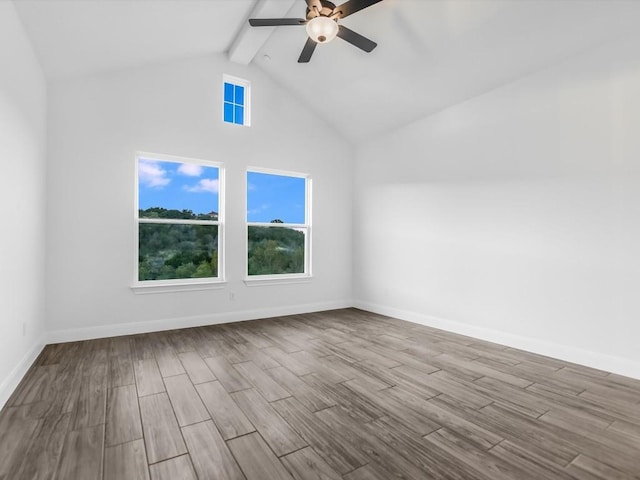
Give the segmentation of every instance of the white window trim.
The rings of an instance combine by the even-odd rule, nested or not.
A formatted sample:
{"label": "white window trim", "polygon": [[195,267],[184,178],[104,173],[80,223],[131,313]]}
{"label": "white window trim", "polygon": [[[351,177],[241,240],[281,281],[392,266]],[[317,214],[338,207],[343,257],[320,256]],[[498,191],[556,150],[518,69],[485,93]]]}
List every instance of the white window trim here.
{"label": "white window trim", "polygon": [[[225,74],[223,74],[222,89],[222,101],[220,102],[221,108],[221,116],[224,124],[247,127],[251,126],[251,82],[245,79]],[[244,107],[244,122],[241,124],[237,124],[224,121],[224,83],[228,83],[243,86],[245,90]]]}
{"label": "white window trim", "polygon": [[[225,259],[226,255],[225,242],[225,171],[223,163],[201,159],[137,151],[135,155],[134,194],[134,247],[133,270],[133,281],[130,287],[134,293],[139,294],[168,293],[173,292],[216,289],[223,288],[226,283],[225,278]],[[178,219],[174,220],[166,219],[151,220],[139,218],[139,161],[142,158],[179,163],[189,163],[201,165],[207,167],[216,167],[218,171],[218,221],[195,220],[191,221]],[[208,225],[218,225],[218,276],[209,278],[198,278],[138,281],[139,233],[139,223],[195,224]]]}
{"label": "white window trim", "polygon": [[[244,240],[245,246],[244,250],[245,254],[245,275],[244,282],[246,286],[282,285],[284,284],[305,283],[309,282],[313,278],[312,271],[312,179],[311,174],[259,167],[247,167],[244,177],[245,185],[245,231]],[[248,209],[248,183],[247,178],[249,172],[295,177],[305,179],[305,217],[306,223],[302,224],[287,223],[275,224],[268,222],[248,222],[246,218],[246,213]],[[281,228],[306,228],[305,243],[305,272],[297,274],[254,275],[250,276],[248,272],[248,228],[251,226],[257,226]]]}

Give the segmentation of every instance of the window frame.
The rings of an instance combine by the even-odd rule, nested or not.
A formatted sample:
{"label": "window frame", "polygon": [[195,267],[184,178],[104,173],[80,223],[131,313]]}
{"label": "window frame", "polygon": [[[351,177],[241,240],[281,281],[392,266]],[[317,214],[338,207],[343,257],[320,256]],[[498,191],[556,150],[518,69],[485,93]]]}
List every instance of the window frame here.
{"label": "window frame", "polygon": [[[224,163],[187,157],[137,151],[135,155],[134,224],[134,249],[133,282],[131,286],[135,293],[157,293],[187,290],[201,290],[215,288],[221,288],[226,283],[225,278],[225,173]],[[183,164],[195,164],[207,167],[218,168],[218,220],[157,219],[140,219],[139,214],[140,195],[139,186],[139,163],[141,159],[153,160]],[[174,279],[152,280],[139,280],[139,239],[140,235],[139,228],[140,224],[201,225],[214,225],[218,227],[217,235],[218,269],[216,277]]]}
{"label": "window frame", "polygon": [[[312,178],[310,174],[260,167],[247,167],[245,174],[245,233],[244,237],[245,243],[245,285],[252,286],[270,284],[301,283],[308,281],[312,278]],[[300,178],[305,179],[305,223],[288,223],[248,222],[248,200],[249,192],[248,173],[259,173]],[[260,275],[249,275],[249,243],[248,234],[251,226],[281,228],[294,228],[305,229],[304,273],[295,273]]]}
{"label": "window frame", "polygon": [[[223,74],[222,84],[221,113],[222,119],[224,124],[239,126],[250,127],[251,125],[251,82],[248,80],[226,74]],[[225,99],[224,97],[225,83],[229,83],[238,86],[242,86],[244,89],[244,105],[243,123],[227,122],[225,119]],[[235,106],[235,98],[233,103]]]}

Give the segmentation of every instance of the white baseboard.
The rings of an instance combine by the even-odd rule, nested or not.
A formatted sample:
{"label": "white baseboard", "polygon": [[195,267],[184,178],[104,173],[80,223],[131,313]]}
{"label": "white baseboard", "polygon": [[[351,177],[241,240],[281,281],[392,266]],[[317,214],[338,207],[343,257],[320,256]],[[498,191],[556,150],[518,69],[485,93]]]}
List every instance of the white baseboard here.
{"label": "white baseboard", "polygon": [[43,334],[34,344],[10,373],[0,384],[0,409],[2,409],[14,391],[29,369],[33,364],[42,351],[45,345],[46,336]]}
{"label": "white baseboard", "polygon": [[521,336],[435,317],[424,314],[358,300],[341,300],[335,301],[260,309],[163,319],[151,321],[107,325],[91,327],[50,331],[41,337],[24,356],[7,378],[0,383],[0,408],[2,408],[47,343],[59,343],[134,334],[227,323],[353,307],[431,327],[480,339],[586,366],[603,370],[634,378],[640,379],[640,363],[631,360]]}
{"label": "white baseboard", "polygon": [[623,358],[577,348],[536,339],[448,320],[420,313],[372,303],[363,301],[355,300],[353,306],[360,309],[455,333],[511,347],[573,363],[633,378],[640,379],[640,363]]}
{"label": "white baseboard", "polygon": [[114,324],[92,327],[48,331],[47,344],[60,343],[126,335],[146,333],[176,329],[211,325],[298,314],[352,307],[352,300],[342,300],[310,304],[296,305],[231,312],[216,313],[194,316],[163,319],[141,322]]}

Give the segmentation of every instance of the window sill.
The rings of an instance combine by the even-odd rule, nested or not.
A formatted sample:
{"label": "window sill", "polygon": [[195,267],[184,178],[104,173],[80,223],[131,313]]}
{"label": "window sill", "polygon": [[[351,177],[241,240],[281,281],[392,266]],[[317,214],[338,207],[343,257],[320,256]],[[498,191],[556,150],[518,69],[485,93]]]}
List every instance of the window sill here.
{"label": "window sill", "polygon": [[283,275],[279,275],[275,276],[265,276],[249,277],[244,280],[245,285],[249,287],[277,285],[310,283],[313,277],[309,275],[291,276]]}
{"label": "window sill", "polygon": [[210,281],[206,282],[174,283],[150,284],[135,284],[130,287],[133,292],[137,295],[164,293],[170,293],[188,291],[198,291],[223,289],[226,285],[226,281]]}

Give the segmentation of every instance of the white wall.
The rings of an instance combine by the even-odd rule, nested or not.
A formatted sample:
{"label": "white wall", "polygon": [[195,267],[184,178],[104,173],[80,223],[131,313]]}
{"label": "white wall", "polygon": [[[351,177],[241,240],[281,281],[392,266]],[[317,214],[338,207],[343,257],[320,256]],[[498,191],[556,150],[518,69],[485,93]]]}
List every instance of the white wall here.
{"label": "white wall", "polygon": [[[107,335],[346,306],[351,298],[351,160],[354,152],[331,130],[257,68],[234,65],[221,57],[199,58],[54,84],[50,88],[50,166],[48,177],[48,323],[52,341]],[[227,286],[220,290],[137,295],[130,289],[133,273],[136,226],[134,222],[134,152],[141,151],[221,161],[225,163],[227,182]],[[244,286],[245,174],[247,166],[267,167],[312,174],[313,183],[313,281],[305,284],[250,287]],[[223,72],[252,81],[252,127],[242,128],[221,122],[221,85]],[[235,300],[230,300],[230,292],[235,292]]]}
{"label": "white wall", "polygon": [[2,255],[0,279],[0,408],[4,404],[8,396],[43,346],[44,332],[45,197],[46,84],[37,59],[11,2],[0,2],[0,204],[2,208],[3,225],[0,235],[0,251]]}
{"label": "white wall", "polygon": [[640,63],[636,38],[604,47],[421,120],[359,149],[355,168],[354,295],[361,307],[640,377]]}

